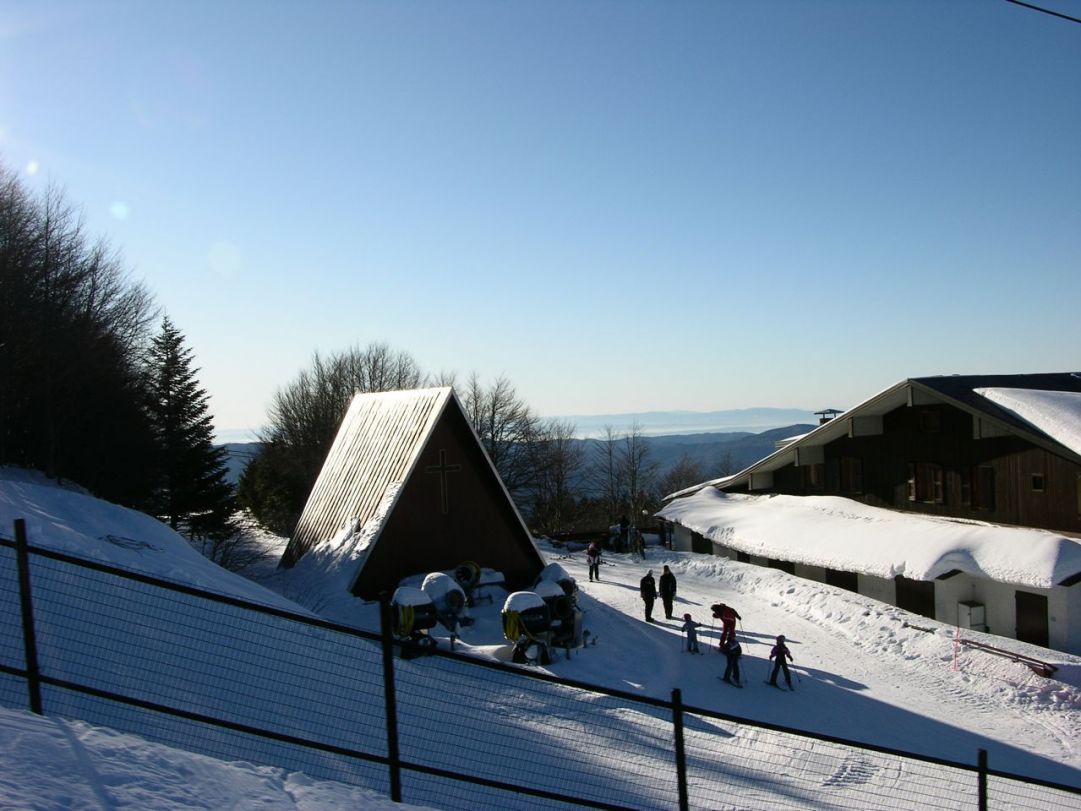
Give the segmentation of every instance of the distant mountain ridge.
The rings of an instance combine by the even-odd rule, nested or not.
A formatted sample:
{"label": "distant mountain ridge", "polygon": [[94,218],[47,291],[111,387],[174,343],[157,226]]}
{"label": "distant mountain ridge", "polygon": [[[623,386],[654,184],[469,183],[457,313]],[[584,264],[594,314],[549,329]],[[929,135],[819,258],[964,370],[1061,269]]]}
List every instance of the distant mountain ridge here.
{"label": "distant mountain ridge", "polygon": [[645,436],[683,435],[725,433],[758,433],[793,424],[817,424],[817,419],[813,412],[803,409],[755,407],[749,408],[698,412],[682,410],[639,412],[616,414],[556,416],[547,418],[569,422],[576,426],[576,435],[582,438],[596,438],[604,435],[606,427],[610,426],[618,433],[624,433],[636,422]]}
{"label": "distant mountain ridge", "polygon": [[[778,440],[805,433],[813,429],[816,424],[797,423],[758,432],[740,431],[649,435],[650,461],[656,464],[658,476],[663,476],[684,456],[698,464],[703,471],[704,479],[714,478],[726,473],[737,472],[773,452]],[[245,466],[258,451],[259,443],[226,443],[228,479],[236,484]],[[580,438],[572,441],[584,445],[587,463],[599,449],[601,441],[596,438]]]}

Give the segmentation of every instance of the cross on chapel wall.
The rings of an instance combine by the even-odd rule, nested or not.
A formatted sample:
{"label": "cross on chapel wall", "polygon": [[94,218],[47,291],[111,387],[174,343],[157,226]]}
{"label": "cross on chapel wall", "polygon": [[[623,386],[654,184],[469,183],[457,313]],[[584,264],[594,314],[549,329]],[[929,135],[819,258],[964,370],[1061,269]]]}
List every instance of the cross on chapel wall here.
{"label": "cross on chapel wall", "polygon": [[449,513],[448,480],[447,479],[448,474],[460,472],[463,467],[459,464],[452,465],[447,463],[447,454],[446,449],[441,448],[438,452],[438,464],[434,465],[429,465],[425,467],[425,473],[435,473],[439,474],[440,480],[440,489],[442,513],[445,515]]}

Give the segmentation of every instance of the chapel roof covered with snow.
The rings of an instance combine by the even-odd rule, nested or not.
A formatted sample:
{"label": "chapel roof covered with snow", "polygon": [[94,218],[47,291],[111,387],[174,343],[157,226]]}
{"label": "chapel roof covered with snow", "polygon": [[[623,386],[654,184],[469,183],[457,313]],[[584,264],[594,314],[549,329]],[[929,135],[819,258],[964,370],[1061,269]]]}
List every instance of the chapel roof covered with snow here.
{"label": "chapel roof covered with snow", "polygon": [[508,584],[528,584],[544,565],[524,522],[451,387],[357,394],[344,418],[281,562],[287,568],[303,562],[307,579],[345,585],[353,593],[369,600],[394,589],[400,580],[411,575],[450,570],[467,560],[502,572]]}

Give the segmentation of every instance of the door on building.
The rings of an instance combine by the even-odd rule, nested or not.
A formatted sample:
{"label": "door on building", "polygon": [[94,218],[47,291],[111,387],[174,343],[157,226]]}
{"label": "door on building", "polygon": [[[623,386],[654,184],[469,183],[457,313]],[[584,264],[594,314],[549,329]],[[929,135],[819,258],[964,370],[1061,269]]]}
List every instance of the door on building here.
{"label": "door on building", "polygon": [[1015,591],[1016,619],[1016,639],[1045,647],[1049,644],[1048,601],[1046,596],[1020,591]]}
{"label": "door on building", "polygon": [[935,617],[934,581],[918,581],[898,575],[895,579],[897,606],[908,611],[931,618]]}

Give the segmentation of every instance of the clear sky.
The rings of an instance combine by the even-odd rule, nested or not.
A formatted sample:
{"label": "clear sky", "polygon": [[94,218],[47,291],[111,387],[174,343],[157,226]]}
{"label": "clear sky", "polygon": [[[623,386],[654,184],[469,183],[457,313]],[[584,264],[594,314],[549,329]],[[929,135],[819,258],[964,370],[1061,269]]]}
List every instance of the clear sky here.
{"label": "clear sky", "polygon": [[[36,189],[55,181],[85,210],[88,227],[120,249],[135,278],[144,279],[194,348],[220,431],[259,426],[273,392],[305,366],[313,355],[380,340],[412,353],[426,370],[506,374],[541,415],[752,407],[846,408],[907,376],[950,374],[1081,370],[1081,26],[998,0],[605,1],[483,2],[0,2],[0,159]],[[1049,0],[1044,5],[1081,16],[1076,0]]]}

